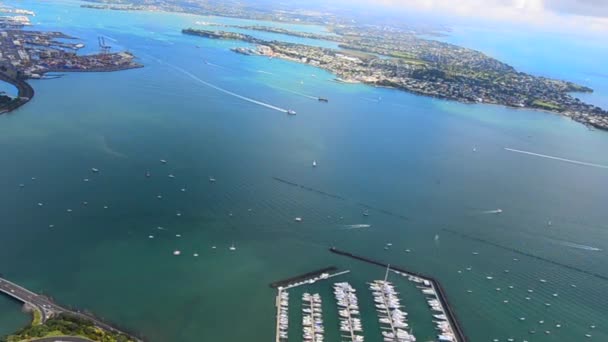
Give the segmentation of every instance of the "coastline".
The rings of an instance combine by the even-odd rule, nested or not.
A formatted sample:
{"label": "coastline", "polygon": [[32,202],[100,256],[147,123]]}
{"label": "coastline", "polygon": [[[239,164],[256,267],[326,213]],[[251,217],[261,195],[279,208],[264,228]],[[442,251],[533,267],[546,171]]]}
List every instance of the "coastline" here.
{"label": "coastline", "polygon": [[18,78],[10,76],[3,72],[0,72],[0,80],[5,82],[11,84],[17,88],[18,94],[16,98],[10,103],[5,106],[0,106],[0,115],[11,112],[17,109],[31,100],[34,96],[35,92],[32,86],[25,80]]}

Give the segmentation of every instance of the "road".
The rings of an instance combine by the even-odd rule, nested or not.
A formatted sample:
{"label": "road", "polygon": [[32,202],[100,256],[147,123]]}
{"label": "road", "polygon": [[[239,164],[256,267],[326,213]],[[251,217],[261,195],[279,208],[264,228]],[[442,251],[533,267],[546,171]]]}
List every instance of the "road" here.
{"label": "road", "polygon": [[[88,314],[70,310],[56,304],[44,296],[39,295],[5,279],[0,278],[0,291],[22,302],[27,304],[41,312],[42,316],[41,319],[43,323],[55,314],[66,313],[92,322],[97,326],[107,331],[109,331],[130,336],[136,341],[140,341],[140,340],[96,318]],[[76,338],[76,340],[65,340],[68,341],[88,341],[86,340]],[[52,340],[38,340],[41,341],[60,341],[51,339]]]}
{"label": "road", "polygon": [[9,281],[0,278],[0,291],[24,303],[28,304],[39,311],[42,315],[41,319],[43,323],[52,315],[58,313],[68,311],[56,305],[44,297],[34,293]]}
{"label": "road", "polygon": [[63,337],[53,337],[45,338],[34,340],[31,341],[33,342],[91,342],[91,340],[83,338],[75,337],[71,337],[65,336]]}

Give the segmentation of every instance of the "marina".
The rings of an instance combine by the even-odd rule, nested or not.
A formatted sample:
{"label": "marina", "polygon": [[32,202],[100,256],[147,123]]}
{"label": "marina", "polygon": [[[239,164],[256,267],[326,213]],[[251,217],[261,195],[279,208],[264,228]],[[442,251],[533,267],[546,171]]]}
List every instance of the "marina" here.
{"label": "marina", "polygon": [[303,303],[302,315],[303,335],[303,340],[313,342],[322,342],[324,338],[324,330],[322,314],[322,303],[321,296],[317,293],[311,295],[310,293],[304,293],[302,297]]}
{"label": "marina", "polygon": [[341,337],[343,341],[360,342],[364,342],[363,330],[360,316],[358,301],[355,289],[348,282],[343,282],[334,284],[334,294],[339,308]]}
{"label": "marina", "polygon": [[407,276],[409,280],[422,284],[425,286],[421,289],[425,295],[431,296],[428,302],[432,309],[439,313],[433,316],[437,320],[436,325],[440,333],[437,338],[441,341],[462,342],[468,341],[467,338],[459,324],[455,315],[449,304],[444,291],[438,281],[431,277],[408,271],[399,267],[391,266],[381,262],[339,250],[333,246],[329,252],[348,257],[371,264],[383,267],[387,269],[386,280],[389,270],[403,276]]}
{"label": "marina", "polygon": [[400,300],[393,284],[387,281],[388,273],[389,269],[387,269],[387,275],[384,280],[376,280],[371,283],[369,287],[373,293],[376,309],[383,330],[382,333],[384,341],[389,342],[411,342],[416,341],[416,337],[406,330],[408,328],[407,319],[407,312],[401,310],[402,306]]}

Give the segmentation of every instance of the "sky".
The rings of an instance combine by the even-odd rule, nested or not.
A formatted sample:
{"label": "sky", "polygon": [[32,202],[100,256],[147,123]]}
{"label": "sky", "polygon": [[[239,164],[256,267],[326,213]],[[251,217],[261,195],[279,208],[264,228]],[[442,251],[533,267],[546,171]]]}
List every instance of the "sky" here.
{"label": "sky", "polygon": [[350,0],[347,2],[392,8],[402,10],[431,13],[435,15],[444,15],[460,19],[467,19],[486,20],[490,22],[505,22],[513,24],[524,24],[558,30],[597,31],[608,31],[608,0]]}

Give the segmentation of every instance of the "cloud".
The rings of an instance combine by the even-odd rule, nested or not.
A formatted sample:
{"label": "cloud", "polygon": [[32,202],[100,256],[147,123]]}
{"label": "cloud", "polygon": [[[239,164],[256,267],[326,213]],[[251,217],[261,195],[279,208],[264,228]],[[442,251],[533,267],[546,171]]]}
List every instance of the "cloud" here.
{"label": "cloud", "polygon": [[548,27],[565,31],[574,30],[593,31],[597,30],[608,31],[608,0],[353,0],[350,2],[357,2],[371,5],[388,7],[411,11],[419,11],[454,17],[469,18],[491,21],[503,21],[518,24],[524,24]]}

